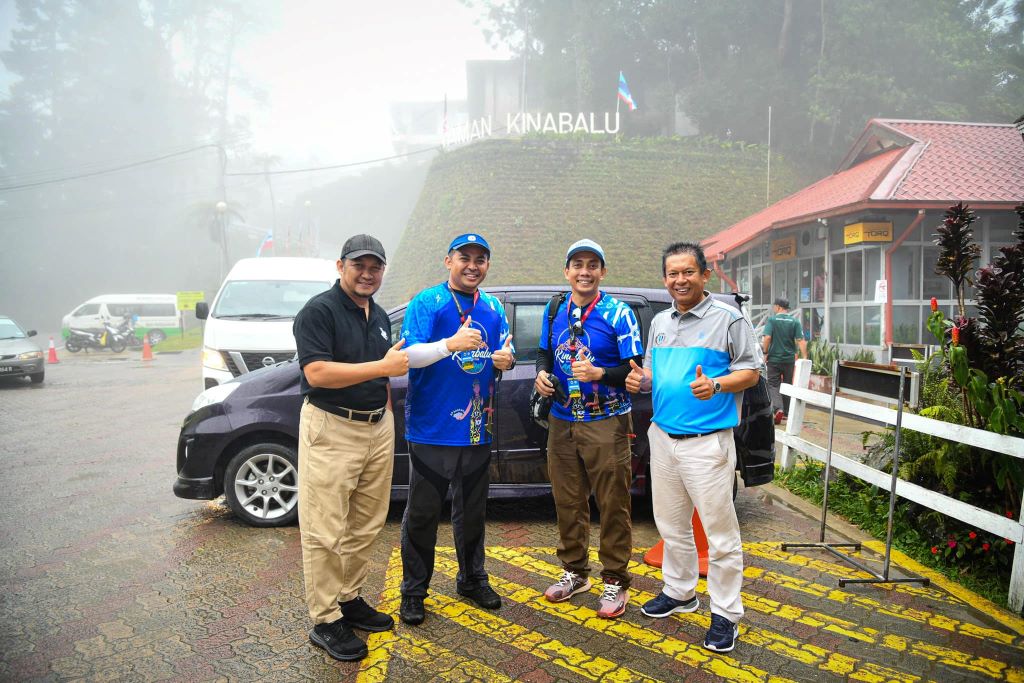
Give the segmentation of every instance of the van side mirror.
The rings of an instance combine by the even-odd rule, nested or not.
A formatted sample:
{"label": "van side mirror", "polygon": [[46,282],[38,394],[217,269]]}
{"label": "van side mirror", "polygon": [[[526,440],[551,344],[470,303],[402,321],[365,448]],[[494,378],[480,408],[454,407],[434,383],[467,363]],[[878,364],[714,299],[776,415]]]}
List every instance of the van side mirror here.
{"label": "van side mirror", "polygon": [[209,308],[208,304],[204,301],[196,302],[195,309],[195,315],[197,319],[204,320],[208,318],[209,314]]}

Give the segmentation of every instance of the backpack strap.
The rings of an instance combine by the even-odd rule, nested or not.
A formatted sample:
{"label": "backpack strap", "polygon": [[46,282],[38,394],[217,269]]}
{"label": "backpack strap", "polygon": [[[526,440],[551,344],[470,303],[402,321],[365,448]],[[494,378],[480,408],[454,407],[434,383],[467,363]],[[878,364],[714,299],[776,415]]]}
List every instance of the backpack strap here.
{"label": "backpack strap", "polygon": [[553,354],[552,343],[552,332],[553,321],[557,313],[558,309],[565,300],[567,296],[567,292],[562,292],[552,296],[548,304],[548,322],[549,326],[547,339],[548,343],[548,351]]}

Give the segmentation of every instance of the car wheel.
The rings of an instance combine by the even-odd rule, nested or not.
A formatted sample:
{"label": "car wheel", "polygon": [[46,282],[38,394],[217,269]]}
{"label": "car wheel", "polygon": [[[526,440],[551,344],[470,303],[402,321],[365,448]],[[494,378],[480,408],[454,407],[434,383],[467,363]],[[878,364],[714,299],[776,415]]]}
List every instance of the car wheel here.
{"label": "car wheel", "polygon": [[155,330],[151,330],[148,332],[150,339],[150,344],[153,345],[157,344],[165,339],[166,339],[166,334],[161,330],[157,329]]}
{"label": "car wheel", "polygon": [[32,383],[35,384],[41,384],[44,380],[45,371],[41,371],[37,373],[33,373],[29,375]]}
{"label": "car wheel", "polygon": [[72,353],[76,353],[81,350],[81,346],[75,341],[71,337],[65,341],[65,348],[68,352]]}
{"label": "car wheel", "polygon": [[224,491],[225,499],[232,511],[249,525],[260,527],[286,526],[295,522],[298,515],[298,489],[297,456],[294,448],[276,443],[262,443],[247,447],[233,457],[226,468],[224,478]]}

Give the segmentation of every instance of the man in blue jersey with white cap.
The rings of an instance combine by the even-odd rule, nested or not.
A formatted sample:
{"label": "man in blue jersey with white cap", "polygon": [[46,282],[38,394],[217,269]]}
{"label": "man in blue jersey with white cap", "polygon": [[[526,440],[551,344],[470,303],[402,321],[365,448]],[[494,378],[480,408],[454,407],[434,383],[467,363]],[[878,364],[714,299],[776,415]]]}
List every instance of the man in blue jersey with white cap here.
{"label": "man in blue jersey with white cap", "polygon": [[457,592],[484,608],[498,609],[502,601],[490,586],[484,566],[484,530],[488,488],[495,371],[509,370],[515,362],[507,318],[499,300],[479,288],[490,266],[490,246],[480,234],[466,233],[451,241],[444,263],[449,272],[448,281],[421,291],[407,306],[402,331],[410,366],[405,412],[407,440],[410,448],[410,484],[401,533],[403,576],[399,614],[404,623],[416,626],[425,620],[424,602],[432,575],[438,523],[447,492],[452,489],[452,524],[459,570],[456,580]]}
{"label": "man in blue jersey with white cap", "polygon": [[631,361],[642,358],[642,341],[636,317],[628,305],[600,291],[600,283],[607,273],[604,251],[598,243],[584,238],[568,248],[564,275],[572,290],[561,300],[550,303],[542,322],[535,388],[546,397],[555,394],[553,380],[564,388],[565,402],[554,401],[549,415],[548,470],[555,502],[560,541],[557,552],[563,571],[561,578],[544,592],[544,599],[559,603],[590,589],[589,534],[590,507],[588,498],[593,494],[601,515],[599,555],[603,588],[597,611],[599,618],[617,618],[625,612],[629,599],[630,574],[627,568],[632,551],[630,482],[631,478],[631,400],[624,388]]}
{"label": "man in blue jersey with white cap", "polygon": [[742,600],[743,562],[740,532],[732,496],[737,454],[732,429],[739,425],[742,392],[758,382],[762,359],[750,322],[736,309],[716,301],[704,290],[711,274],[700,245],[680,241],[666,247],[662,256],[664,283],[675,304],[652,319],[644,367],[634,365],[625,382],[630,392],[652,391],[653,414],[649,434],[653,513],[664,544],[662,592],[642,606],[643,615],[658,618],[694,611],[700,606],[695,591],[699,579],[698,560],[691,519],[696,506],[709,545],[707,587],[710,600],[711,624],[702,646],[714,652],[731,652],[738,637],[738,623],[743,614]]}

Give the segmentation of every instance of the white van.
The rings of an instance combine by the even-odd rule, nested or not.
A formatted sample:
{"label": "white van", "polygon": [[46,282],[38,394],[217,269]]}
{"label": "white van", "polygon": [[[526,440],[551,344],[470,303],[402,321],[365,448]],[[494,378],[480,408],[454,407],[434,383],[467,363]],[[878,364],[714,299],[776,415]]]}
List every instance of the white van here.
{"label": "white van", "polygon": [[297,350],[292,330],[294,317],[308,300],[333,285],[338,278],[336,262],[324,259],[289,257],[242,258],[233,266],[219,290],[211,307],[200,301],[196,307],[196,318],[206,319],[202,360],[203,388],[210,388],[245,373],[292,358]]}
{"label": "white van", "polygon": [[135,316],[135,332],[140,338],[148,332],[153,343],[161,341],[168,336],[180,333],[178,313],[175,294],[109,294],[92,298],[77,307],[62,318],[62,334],[66,338],[71,328],[80,329],[103,329],[105,321],[112,322],[115,326],[127,315]]}

